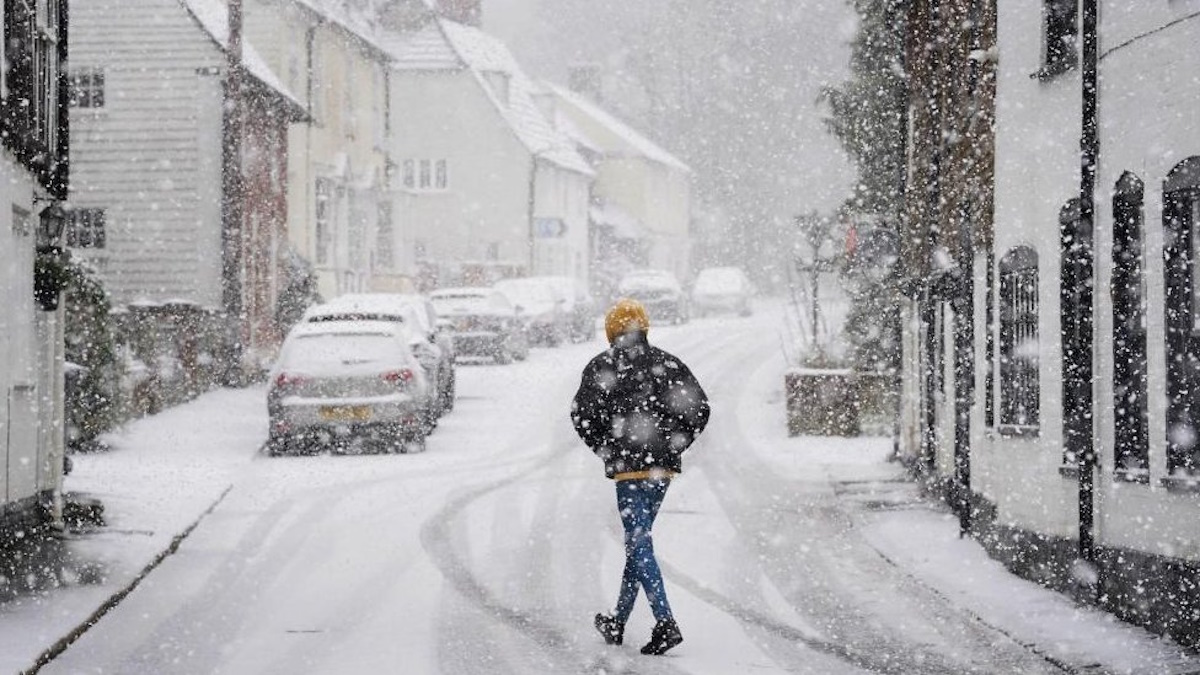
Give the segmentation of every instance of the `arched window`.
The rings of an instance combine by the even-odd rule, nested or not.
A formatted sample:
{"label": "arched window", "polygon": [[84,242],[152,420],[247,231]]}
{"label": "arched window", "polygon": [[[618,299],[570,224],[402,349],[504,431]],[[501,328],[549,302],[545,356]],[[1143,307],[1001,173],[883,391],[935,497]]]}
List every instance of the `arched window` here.
{"label": "arched window", "polygon": [[1039,397],[1038,286],[1037,253],[1029,247],[1017,247],[1008,252],[999,263],[1000,288],[999,299],[1000,338],[999,351],[1000,401],[998,422],[1002,432],[1036,432],[1039,424]]}
{"label": "arched window", "polygon": [[1167,469],[1170,474],[1194,475],[1200,473],[1200,446],[1198,442],[1200,407],[1195,399],[1200,392],[1200,315],[1194,266],[1197,258],[1200,216],[1200,157],[1190,157],[1179,164],[1168,174],[1163,187],[1164,267],[1168,410],[1167,415]]}
{"label": "arched window", "polygon": [[1113,200],[1113,267],[1110,290],[1113,315],[1113,337],[1114,459],[1115,469],[1133,477],[1148,477],[1148,428],[1147,357],[1145,316],[1144,265],[1144,184],[1135,174],[1125,172],[1116,185]]}

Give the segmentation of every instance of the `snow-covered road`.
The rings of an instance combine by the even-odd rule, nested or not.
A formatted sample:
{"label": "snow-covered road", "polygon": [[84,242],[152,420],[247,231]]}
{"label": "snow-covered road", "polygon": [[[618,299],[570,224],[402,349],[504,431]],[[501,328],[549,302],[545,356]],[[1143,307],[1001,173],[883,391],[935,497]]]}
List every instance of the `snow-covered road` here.
{"label": "snow-covered road", "polygon": [[[612,486],[571,428],[566,412],[581,369],[602,343],[535,351],[529,361],[508,366],[463,366],[459,372],[459,401],[420,455],[267,458],[255,452],[266,432],[262,390],[220,392],[130,428],[106,455],[80,457],[68,487],[97,494],[108,504],[114,533],[71,543],[104,566],[111,578],[129,577],[168,536],[199,518],[196,529],[118,605],[40,672],[51,673],[839,673],[1185,672],[1198,666],[1171,645],[1007,575],[970,543],[943,536],[953,527],[939,511],[920,502],[897,466],[885,461],[890,440],[787,439],[781,409],[778,313],[763,312],[749,319],[719,318],[651,330],[652,340],[690,363],[711,396],[714,412],[711,427],[686,457],[685,472],[671,487],[656,528],[656,545],[685,642],[664,659],[636,654],[652,624],[644,604],[638,604],[623,648],[605,647],[589,626],[591,614],[612,608],[622,563],[621,537]],[[47,644],[46,628],[28,628],[38,610],[53,611],[53,599],[0,613],[0,634],[17,625]],[[105,587],[65,589],[79,604]],[[140,500],[123,496],[121,485],[140,485]],[[1014,597],[1012,606],[996,606],[995,597]]]}

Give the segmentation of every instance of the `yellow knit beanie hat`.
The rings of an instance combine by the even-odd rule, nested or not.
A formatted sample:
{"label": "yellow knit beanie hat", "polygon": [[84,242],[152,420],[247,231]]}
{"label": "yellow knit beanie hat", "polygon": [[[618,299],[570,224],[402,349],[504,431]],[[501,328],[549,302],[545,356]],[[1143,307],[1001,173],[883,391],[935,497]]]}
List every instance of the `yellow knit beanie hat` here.
{"label": "yellow knit beanie hat", "polygon": [[634,330],[639,330],[643,332],[648,332],[650,324],[648,315],[643,305],[638,301],[627,298],[622,298],[616,302],[606,315],[605,322],[606,337],[611,345],[619,335]]}

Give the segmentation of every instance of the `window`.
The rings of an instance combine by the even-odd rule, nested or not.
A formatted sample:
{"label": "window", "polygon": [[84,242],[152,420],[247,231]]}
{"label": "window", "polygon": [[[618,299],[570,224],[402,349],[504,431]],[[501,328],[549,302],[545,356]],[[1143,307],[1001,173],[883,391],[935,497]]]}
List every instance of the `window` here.
{"label": "window", "polygon": [[70,76],[70,97],[69,102],[72,107],[83,108],[105,108],[105,75],[103,70],[98,68],[80,68],[72,72]]}
{"label": "window", "polygon": [[392,204],[385,199],[378,202],[375,260],[377,266],[383,269],[390,270],[394,265],[393,227],[392,220]]}
{"label": "window", "polygon": [[1041,69],[1034,75],[1041,79],[1051,78],[1074,68],[1077,63],[1076,45],[1078,34],[1078,0],[1044,0],[1043,9],[1043,60]]}
{"label": "window", "polygon": [[68,213],[65,231],[66,237],[66,246],[73,248],[91,248],[102,249],[106,247],[106,214],[104,209],[96,208],[82,208],[73,210]]}
{"label": "window", "polygon": [[1039,395],[1038,287],[1037,254],[1031,248],[1019,247],[1010,252],[1000,260],[1000,287],[999,308],[1000,330],[999,359],[1000,393],[999,424],[1004,430],[1018,433],[1037,429],[1039,422]]}
{"label": "window", "polygon": [[415,191],[442,191],[448,189],[448,164],[446,159],[431,160],[427,159],[405,159],[402,163],[402,184],[407,189]]}
{"label": "window", "polygon": [[1169,474],[1193,477],[1200,475],[1200,444],[1197,437],[1197,424],[1200,420],[1200,406],[1196,404],[1200,383],[1200,331],[1197,327],[1197,316],[1200,312],[1200,304],[1195,281],[1195,262],[1200,249],[1200,235],[1197,231],[1200,220],[1200,156],[1194,156],[1183,161],[1169,173],[1163,187],[1164,273],[1167,373],[1167,470]]}
{"label": "window", "polygon": [[1113,199],[1113,269],[1111,283],[1113,331],[1114,468],[1132,478],[1148,477],[1148,407],[1145,309],[1143,232],[1144,228],[1143,203],[1144,188],[1141,180],[1127,171],[1118,182]]}
{"label": "window", "polygon": [[332,187],[328,179],[317,178],[315,182],[315,251],[316,265],[329,264],[332,239],[331,225],[333,205]]}
{"label": "window", "polygon": [[434,188],[440,190],[446,190],[448,181],[447,176],[447,167],[446,160],[437,160],[435,166],[435,179]]}
{"label": "window", "polygon": [[419,163],[419,182],[418,187],[422,190],[428,190],[431,184],[430,161],[426,159],[422,159]]}
{"label": "window", "polygon": [[415,161],[411,159],[405,159],[403,162],[403,183],[404,187],[411,189],[415,187]]}
{"label": "window", "polygon": [[68,102],[60,98],[59,76],[61,63],[65,60],[65,44],[58,40],[59,30],[65,28],[65,14],[59,12],[62,0],[38,0],[38,2],[8,2],[3,4],[3,65],[4,102],[2,119],[4,143],[26,167],[37,172],[40,182],[57,198],[66,198],[66,150],[65,137],[60,137],[61,106]]}

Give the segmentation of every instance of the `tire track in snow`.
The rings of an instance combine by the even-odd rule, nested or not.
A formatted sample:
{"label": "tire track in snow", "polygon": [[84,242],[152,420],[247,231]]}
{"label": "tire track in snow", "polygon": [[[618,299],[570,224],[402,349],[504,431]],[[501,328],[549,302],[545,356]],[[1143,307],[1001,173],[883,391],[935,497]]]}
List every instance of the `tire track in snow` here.
{"label": "tire track in snow", "polygon": [[[807,553],[795,565],[807,567],[810,585],[796,589],[803,601],[798,603],[795,593],[788,598],[796,611],[832,626],[843,639],[836,641],[816,639],[741,605],[730,607],[730,612],[748,624],[789,639],[808,640],[811,648],[840,656],[876,673],[914,673],[1007,672],[1006,664],[1018,656],[1001,650],[995,638],[1018,648],[1036,662],[1056,672],[1075,672],[995,627],[978,621],[975,615],[907,575],[900,575],[899,584],[889,584],[878,566],[857,569],[865,560],[854,552],[860,548],[878,554],[854,534],[851,516],[840,499],[824,499],[820,491],[796,495],[796,486],[776,477],[758,460],[731,467],[720,473],[725,481],[713,488],[748,550],[757,551],[757,559],[768,564],[763,570],[768,579],[797,581],[797,567],[786,565],[778,569],[780,549],[773,547],[761,530],[763,513],[753,506],[764,493],[787,496],[786,518],[777,520],[782,527],[799,527],[811,540],[813,531],[822,534],[821,547],[836,543],[846,550],[843,557],[828,561],[823,553]],[[932,644],[903,639],[886,624],[880,624],[876,613],[851,588],[839,586],[855,574],[877,589],[900,590],[901,607],[922,618],[940,634],[946,625],[961,626],[969,632],[944,636],[951,651],[957,649],[965,637],[974,648],[965,661],[950,660]],[[718,377],[705,380],[735,383],[729,400],[740,401],[751,377],[746,377],[764,362],[762,349],[751,348],[731,359],[701,366],[717,366]],[[729,447],[750,447],[735,419],[718,429]],[[995,657],[997,665],[972,663],[972,656]],[[897,576],[898,568],[888,563],[889,576]],[[813,482],[810,488],[832,487]],[[959,621],[945,621],[948,615]],[[754,345],[754,335],[746,341]]]}
{"label": "tire track in snow", "polygon": [[[678,675],[683,672],[666,660],[642,661],[633,666],[619,655],[612,656],[580,647],[561,630],[537,617],[534,612],[504,602],[471,570],[469,565],[454,547],[453,534],[455,523],[470,505],[487,496],[529,477],[531,472],[517,473],[507,478],[462,494],[426,522],[421,531],[422,544],[449,583],[461,595],[493,618],[527,636],[548,656],[560,662],[562,667],[553,672],[578,672],[599,675],[610,675],[618,673],[660,673],[664,675]],[[540,456],[542,460],[535,471],[551,471],[580,448],[558,449],[548,440]],[[699,347],[688,350],[688,359],[723,351],[737,336],[715,341],[696,337],[693,331],[690,340],[681,341],[685,344],[697,343]],[[681,343],[679,339],[671,339],[672,344]],[[683,337],[673,333],[670,338]],[[570,382],[572,392],[575,385]]]}

